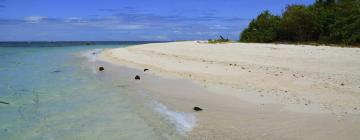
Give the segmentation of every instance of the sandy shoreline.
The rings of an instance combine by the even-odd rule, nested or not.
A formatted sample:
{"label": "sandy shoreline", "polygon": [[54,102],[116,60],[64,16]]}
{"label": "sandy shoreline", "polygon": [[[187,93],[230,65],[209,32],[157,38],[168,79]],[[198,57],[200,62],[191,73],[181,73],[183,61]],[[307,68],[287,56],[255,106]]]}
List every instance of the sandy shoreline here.
{"label": "sandy shoreline", "polygon": [[157,75],[175,80],[180,79],[189,80],[197,84],[172,83],[151,81],[144,82],[143,86],[154,93],[162,103],[176,110],[187,112],[192,107],[199,104],[207,110],[196,115],[199,119],[198,126],[190,133],[190,138],[208,136],[214,139],[222,138],[259,139],[354,139],[360,138],[356,132],[360,130],[360,120],[358,115],[360,108],[360,70],[360,49],[348,48],[321,47],[265,44],[244,44],[240,43],[222,44],[203,44],[192,42],[174,42],[140,45],[124,48],[106,50],[100,54],[101,60],[115,64],[138,69],[149,68],[151,74]]}
{"label": "sandy shoreline", "polygon": [[153,73],[164,76],[175,76],[179,78],[189,79],[197,82],[212,89],[213,85],[229,87],[233,89],[251,93],[248,98],[258,100],[258,98],[252,96],[265,97],[265,101],[291,105],[295,105],[319,107],[322,111],[336,113],[360,113],[360,49],[354,48],[345,48],[323,47],[261,44],[243,44],[239,43],[225,44],[201,44],[193,42],[174,42],[168,43],[140,45],[127,48],[114,49],[105,51],[102,56],[115,63],[141,69],[144,68],[150,68]]}

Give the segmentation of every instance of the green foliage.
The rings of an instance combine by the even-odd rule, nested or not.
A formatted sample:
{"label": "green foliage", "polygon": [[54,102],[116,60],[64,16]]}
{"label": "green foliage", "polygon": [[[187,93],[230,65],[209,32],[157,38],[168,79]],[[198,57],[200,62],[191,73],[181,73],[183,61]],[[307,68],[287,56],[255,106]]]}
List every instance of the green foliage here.
{"label": "green foliage", "polygon": [[280,21],[280,17],[272,15],[269,11],[265,11],[258,16],[257,19],[251,21],[249,27],[242,32],[240,40],[244,42],[272,42],[278,39],[278,28]]}
{"label": "green foliage", "polygon": [[294,42],[307,42],[330,43],[335,44],[358,45],[360,44],[360,0],[318,0],[313,4],[308,6],[300,5],[291,5],[286,8],[281,17],[273,15],[267,11],[260,14],[256,19],[252,20],[248,27],[241,34],[240,41],[245,42],[275,42],[279,41]]}
{"label": "green foliage", "polygon": [[314,13],[309,10],[304,6],[298,5],[291,5],[293,6],[288,6],[282,17],[282,19],[280,23],[280,30],[282,34],[281,38],[280,39],[292,41],[297,41],[301,42],[308,41],[313,41],[319,39],[317,38],[319,31],[319,26],[317,22],[316,21],[316,17]]}

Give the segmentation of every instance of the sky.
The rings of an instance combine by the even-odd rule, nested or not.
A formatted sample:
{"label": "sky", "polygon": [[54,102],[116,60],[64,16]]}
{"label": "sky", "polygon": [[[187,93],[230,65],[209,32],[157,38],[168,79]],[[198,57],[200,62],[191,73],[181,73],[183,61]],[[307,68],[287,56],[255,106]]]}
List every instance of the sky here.
{"label": "sky", "polygon": [[234,40],[238,40],[240,32],[249,24],[251,20],[264,10],[268,10],[274,14],[280,15],[287,5],[294,4],[311,4],[315,0],[0,0],[0,41],[162,41],[185,40],[199,40],[216,38],[220,35]]}

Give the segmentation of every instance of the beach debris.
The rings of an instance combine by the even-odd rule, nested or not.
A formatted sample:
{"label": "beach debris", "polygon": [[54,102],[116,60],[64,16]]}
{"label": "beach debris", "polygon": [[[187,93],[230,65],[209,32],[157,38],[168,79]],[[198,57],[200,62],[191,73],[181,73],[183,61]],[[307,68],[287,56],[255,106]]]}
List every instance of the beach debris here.
{"label": "beach debris", "polygon": [[140,80],[140,76],[138,75],[136,75],[135,78],[135,80]]}
{"label": "beach debris", "polygon": [[99,71],[104,71],[104,67],[99,67]]}
{"label": "beach debris", "polygon": [[60,70],[56,70],[51,73],[59,73],[63,71]]}
{"label": "beach debris", "polygon": [[195,106],[193,109],[193,110],[199,112],[197,111],[202,111],[203,109],[199,107]]}
{"label": "beach debris", "polygon": [[1,101],[0,102],[2,104],[11,104],[9,102]]}
{"label": "beach debris", "polygon": [[150,69],[144,69],[144,72],[148,71]]}

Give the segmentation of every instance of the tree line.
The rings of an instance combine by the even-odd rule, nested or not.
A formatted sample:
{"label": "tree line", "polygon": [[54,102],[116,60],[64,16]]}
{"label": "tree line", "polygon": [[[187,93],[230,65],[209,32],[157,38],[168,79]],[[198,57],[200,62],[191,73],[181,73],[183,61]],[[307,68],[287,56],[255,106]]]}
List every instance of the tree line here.
{"label": "tree line", "polygon": [[247,28],[240,34],[240,42],[257,42],[261,43],[282,42],[310,42],[328,44],[335,44],[356,45],[360,45],[360,0],[317,0],[316,2],[308,6],[302,5],[289,5],[281,15],[275,15],[267,11],[262,12],[257,18],[252,20]]}

